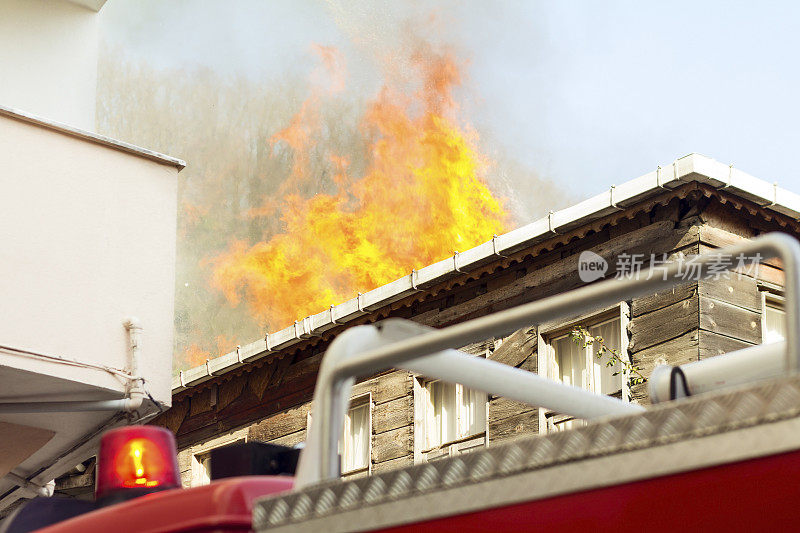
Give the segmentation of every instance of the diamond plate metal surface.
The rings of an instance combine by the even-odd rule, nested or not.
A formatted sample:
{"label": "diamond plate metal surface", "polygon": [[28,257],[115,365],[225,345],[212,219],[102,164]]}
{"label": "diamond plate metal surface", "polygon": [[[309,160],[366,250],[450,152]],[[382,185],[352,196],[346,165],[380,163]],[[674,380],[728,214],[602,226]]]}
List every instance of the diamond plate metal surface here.
{"label": "diamond plate metal surface", "polygon": [[800,416],[800,377],[790,377],[714,394],[654,406],[641,414],[597,422],[572,430],[545,436],[536,436],[432,463],[421,464],[356,480],[329,482],[293,493],[264,499],[257,502],[253,517],[254,530],[260,531],[375,505],[496,479],[596,457],[613,455],[695,439]]}

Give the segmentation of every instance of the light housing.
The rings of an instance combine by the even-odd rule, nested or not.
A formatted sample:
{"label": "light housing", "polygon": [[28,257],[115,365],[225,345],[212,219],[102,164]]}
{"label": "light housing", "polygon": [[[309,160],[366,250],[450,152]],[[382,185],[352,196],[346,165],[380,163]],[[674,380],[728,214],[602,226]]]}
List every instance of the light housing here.
{"label": "light housing", "polygon": [[129,426],[112,430],[104,434],[101,438],[97,464],[95,495],[97,501],[103,503],[114,503],[157,491],[180,487],[180,476],[178,468],[175,438],[169,430],[154,426]]}

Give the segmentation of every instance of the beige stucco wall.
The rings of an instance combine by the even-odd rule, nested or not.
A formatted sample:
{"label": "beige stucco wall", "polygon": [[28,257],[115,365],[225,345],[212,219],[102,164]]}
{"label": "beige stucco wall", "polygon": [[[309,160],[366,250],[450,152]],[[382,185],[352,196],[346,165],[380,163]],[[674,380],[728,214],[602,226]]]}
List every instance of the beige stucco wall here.
{"label": "beige stucco wall", "polygon": [[[126,317],[137,316],[143,324],[141,373],[146,377],[148,390],[158,399],[169,404],[173,332],[177,175],[179,168],[0,114],[0,153],[4,154],[0,186],[0,344],[8,346],[124,368],[127,364],[127,336],[122,324]],[[120,387],[119,381],[106,373],[88,373],[82,369],[18,358],[14,363],[0,353],[0,364],[33,365],[43,373],[55,372],[59,377],[78,380],[91,376],[97,386]]]}
{"label": "beige stucco wall", "polygon": [[98,14],[94,9],[63,0],[0,0],[0,105],[15,108],[84,129],[94,131],[98,49]]}

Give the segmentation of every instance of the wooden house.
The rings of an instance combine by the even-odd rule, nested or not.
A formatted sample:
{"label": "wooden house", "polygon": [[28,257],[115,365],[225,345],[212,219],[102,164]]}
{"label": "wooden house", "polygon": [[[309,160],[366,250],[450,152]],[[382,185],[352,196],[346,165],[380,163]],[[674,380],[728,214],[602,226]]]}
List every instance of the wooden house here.
{"label": "wooden house", "polygon": [[[176,432],[184,485],[208,483],[209,450],[238,440],[255,440],[296,446],[306,438],[316,373],[330,341],[348,327],[398,316],[438,328],[574,289],[586,283],[579,269],[586,257],[596,258],[599,277],[611,278],[634,264],[644,267],[669,259],[688,258],[774,230],[800,236],[800,196],[707,157],[692,154],[651,172],[466,251],[310,317],[196,368],[181,373],[173,382],[173,406],[153,422]],[[673,290],[628,301],[564,321],[531,325],[505,338],[492,338],[463,349],[474,354],[633,402],[648,403],[646,384],[629,387],[626,379],[595,356],[596,346],[572,342],[571,332],[580,325],[648,375],[658,363],[680,364],[719,355],[739,348],[780,338],[783,333],[782,272],[777,261],[768,261],[757,268],[740,268],[739,273],[700,280],[690,278]],[[355,387],[341,443],[343,476],[359,476],[461,453],[528,435],[558,431],[582,423],[552,412],[396,369],[362,379]]]}

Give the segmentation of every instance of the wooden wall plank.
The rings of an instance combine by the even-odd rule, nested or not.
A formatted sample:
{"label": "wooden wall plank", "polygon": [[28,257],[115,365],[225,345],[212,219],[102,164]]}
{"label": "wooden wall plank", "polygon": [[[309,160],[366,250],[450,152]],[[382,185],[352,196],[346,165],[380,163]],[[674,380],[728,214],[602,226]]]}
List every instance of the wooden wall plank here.
{"label": "wooden wall plank", "polygon": [[248,439],[266,442],[306,429],[307,425],[308,415],[311,403],[305,403],[298,406],[285,410],[259,422],[250,426],[248,432]]}
{"label": "wooden wall plank", "polygon": [[281,377],[280,384],[285,383],[290,383],[309,375],[315,375],[318,371],[324,353],[319,353],[297,361],[290,365]]}
{"label": "wooden wall plank", "polygon": [[529,357],[535,356],[537,349],[537,329],[534,327],[519,329],[503,340],[503,342],[488,358],[511,366],[518,367]]}
{"label": "wooden wall plank", "polygon": [[631,318],[633,319],[637,317],[689,299],[697,293],[697,282],[689,282],[670,289],[639,298],[633,300],[631,306]]}
{"label": "wooden wall plank", "polygon": [[273,376],[277,373],[282,373],[287,366],[291,364],[292,357],[287,355],[286,357],[271,361],[267,364],[254,370],[253,372],[248,373],[243,376],[247,381],[247,385],[249,389],[256,397],[260,398],[272,381]]}
{"label": "wooden wall plank", "polygon": [[176,434],[188,413],[190,400],[189,398],[184,398],[186,399],[174,403],[171,408],[170,408],[156,418],[153,422],[155,425],[159,425],[168,429]]}
{"label": "wooden wall plank", "polygon": [[699,335],[699,358],[703,359],[724,354],[736,350],[752,346],[755,344],[726,336],[710,331],[704,330],[700,330]]}
{"label": "wooden wall plank", "polygon": [[539,415],[538,410],[532,410],[498,420],[494,420],[490,421],[488,429],[489,433],[489,444],[490,446],[526,435],[537,434],[539,429],[538,425],[539,419]]}
{"label": "wooden wall plank", "polygon": [[631,361],[648,374],[659,364],[678,365],[696,361],[699,357],[699,334],[697,329],[691,329],[680,336],[638,351],[630,352]]}
{"label": "wooden wall plank", "polygon": [[413,465],[413,455],[407,455],[405,456],[372,464],[372,473],[380,473]]}
{"label": "wooden wall plank", "polygon": [[249,390],[245,389],[243,396],[238,399],[221,412],[209,411],[196,417],[187,418],[176,435],[179,449],[197,443],[206,441],[216,435],[247,426],[282,410],[311,400],[313,393],[314,375],[295,385],[302,388],[295,390],[291,390],[284,387],[277,387],[266,390],[263,399],[256,398]]}
{"label": "wooden wall plank", "polygon": [[699,282],[699,289],[701,298],[709,298],[747,309],[757,313],[761,313],[761,297],[755,278],[735,273],[731,273],[727,278],[721,277],[718,279],[704,279]]}
{"label": "wooden wall plank", "polygon": [[356,384],[353,388],[351,396],[354,397],[368,393],[372,393],[372,401],[377,404],[383,403],[389,401],[411,394],[413,386],[411,375],[408,372],[400,370],[395,370]]}
{"label": "wooden wall plank", "polygon": [[372,436],[372,457],[374,462],[378,463],[405,456],[413,456],[413,428],[409,425]]}
{"label": "wooden wall plank", "polygon": [[[704,253],[713,249],[737,245],[747,241],[757,235],[757,234],[748,229],[747,224],[740,220],[735,221],[737,230],[746,235],[741,235],[720,227],[713,226],[707,223],[700,227],[700,240]],[[780,261],[774,258],[764,260],[766,264],[776,268],[780,268]]]}
{"label": "wooden wall plank", "polygon": [[413,422],[413,398],[410,394],[380,404],[376,404],[373,410],[373,433],[377,434],[396,429],[405,426],[410,426]]}
{"label": "wooden wall plank", "polygon": [[212,392],[210,388],[203,389],[205,390],[200,391],[191,397],[190,402],[189,416],[192,417],[208,412],[212,410],[211,400],[212,396]]}
{"label": "wooden wall plank", "polygon": [[760,314],[752,311],[710,298],[703,298],[700,302],[700,329],[710,331],[749,343],[759,343],[761,339],[761,319]]}
{"label": "wooden wall plank", "polygon": [[538,409],[525,403],[519,402],[502,397],[491,398],[489,405],[489,418],[490,422],[498,422],[506,418],[528,412],[537,410]]}
{"label": "wooden wall plank", "polygon": [[216,409],[221,410],[228,406],[237,398],[241,395],[246,382],[242,379],[230,379],[219,384],[218,389],[218,396]]}
{"label": "wooden wall plank", "polygon": [[[697,329],[692,329],[678,337],[629,354],[632,362],[641,368],[643,374],[648,377],[653,369],[660,364],[679,365],[699,360],[699,333]],[[650,403],[648,388],[648,382],[631,387],[631,399],[636,402],[645,405]]]}
{"label": "wooden wall plank", "polygon": [[303,430],[286,435],[269,441],[270,443],[279,445],[292,447],[306,440],[306,431],[304,428]]}
{"label": "wooden wall plank", "polygon": [[690,298],[637,317],[630,322],[628,327],[630,335],[629,348],[630,352],[638,352],[646,348],[660,344],[673,339],[678,338],[689,332],[697,329],[699,322],[699,297],[695,294]]}

